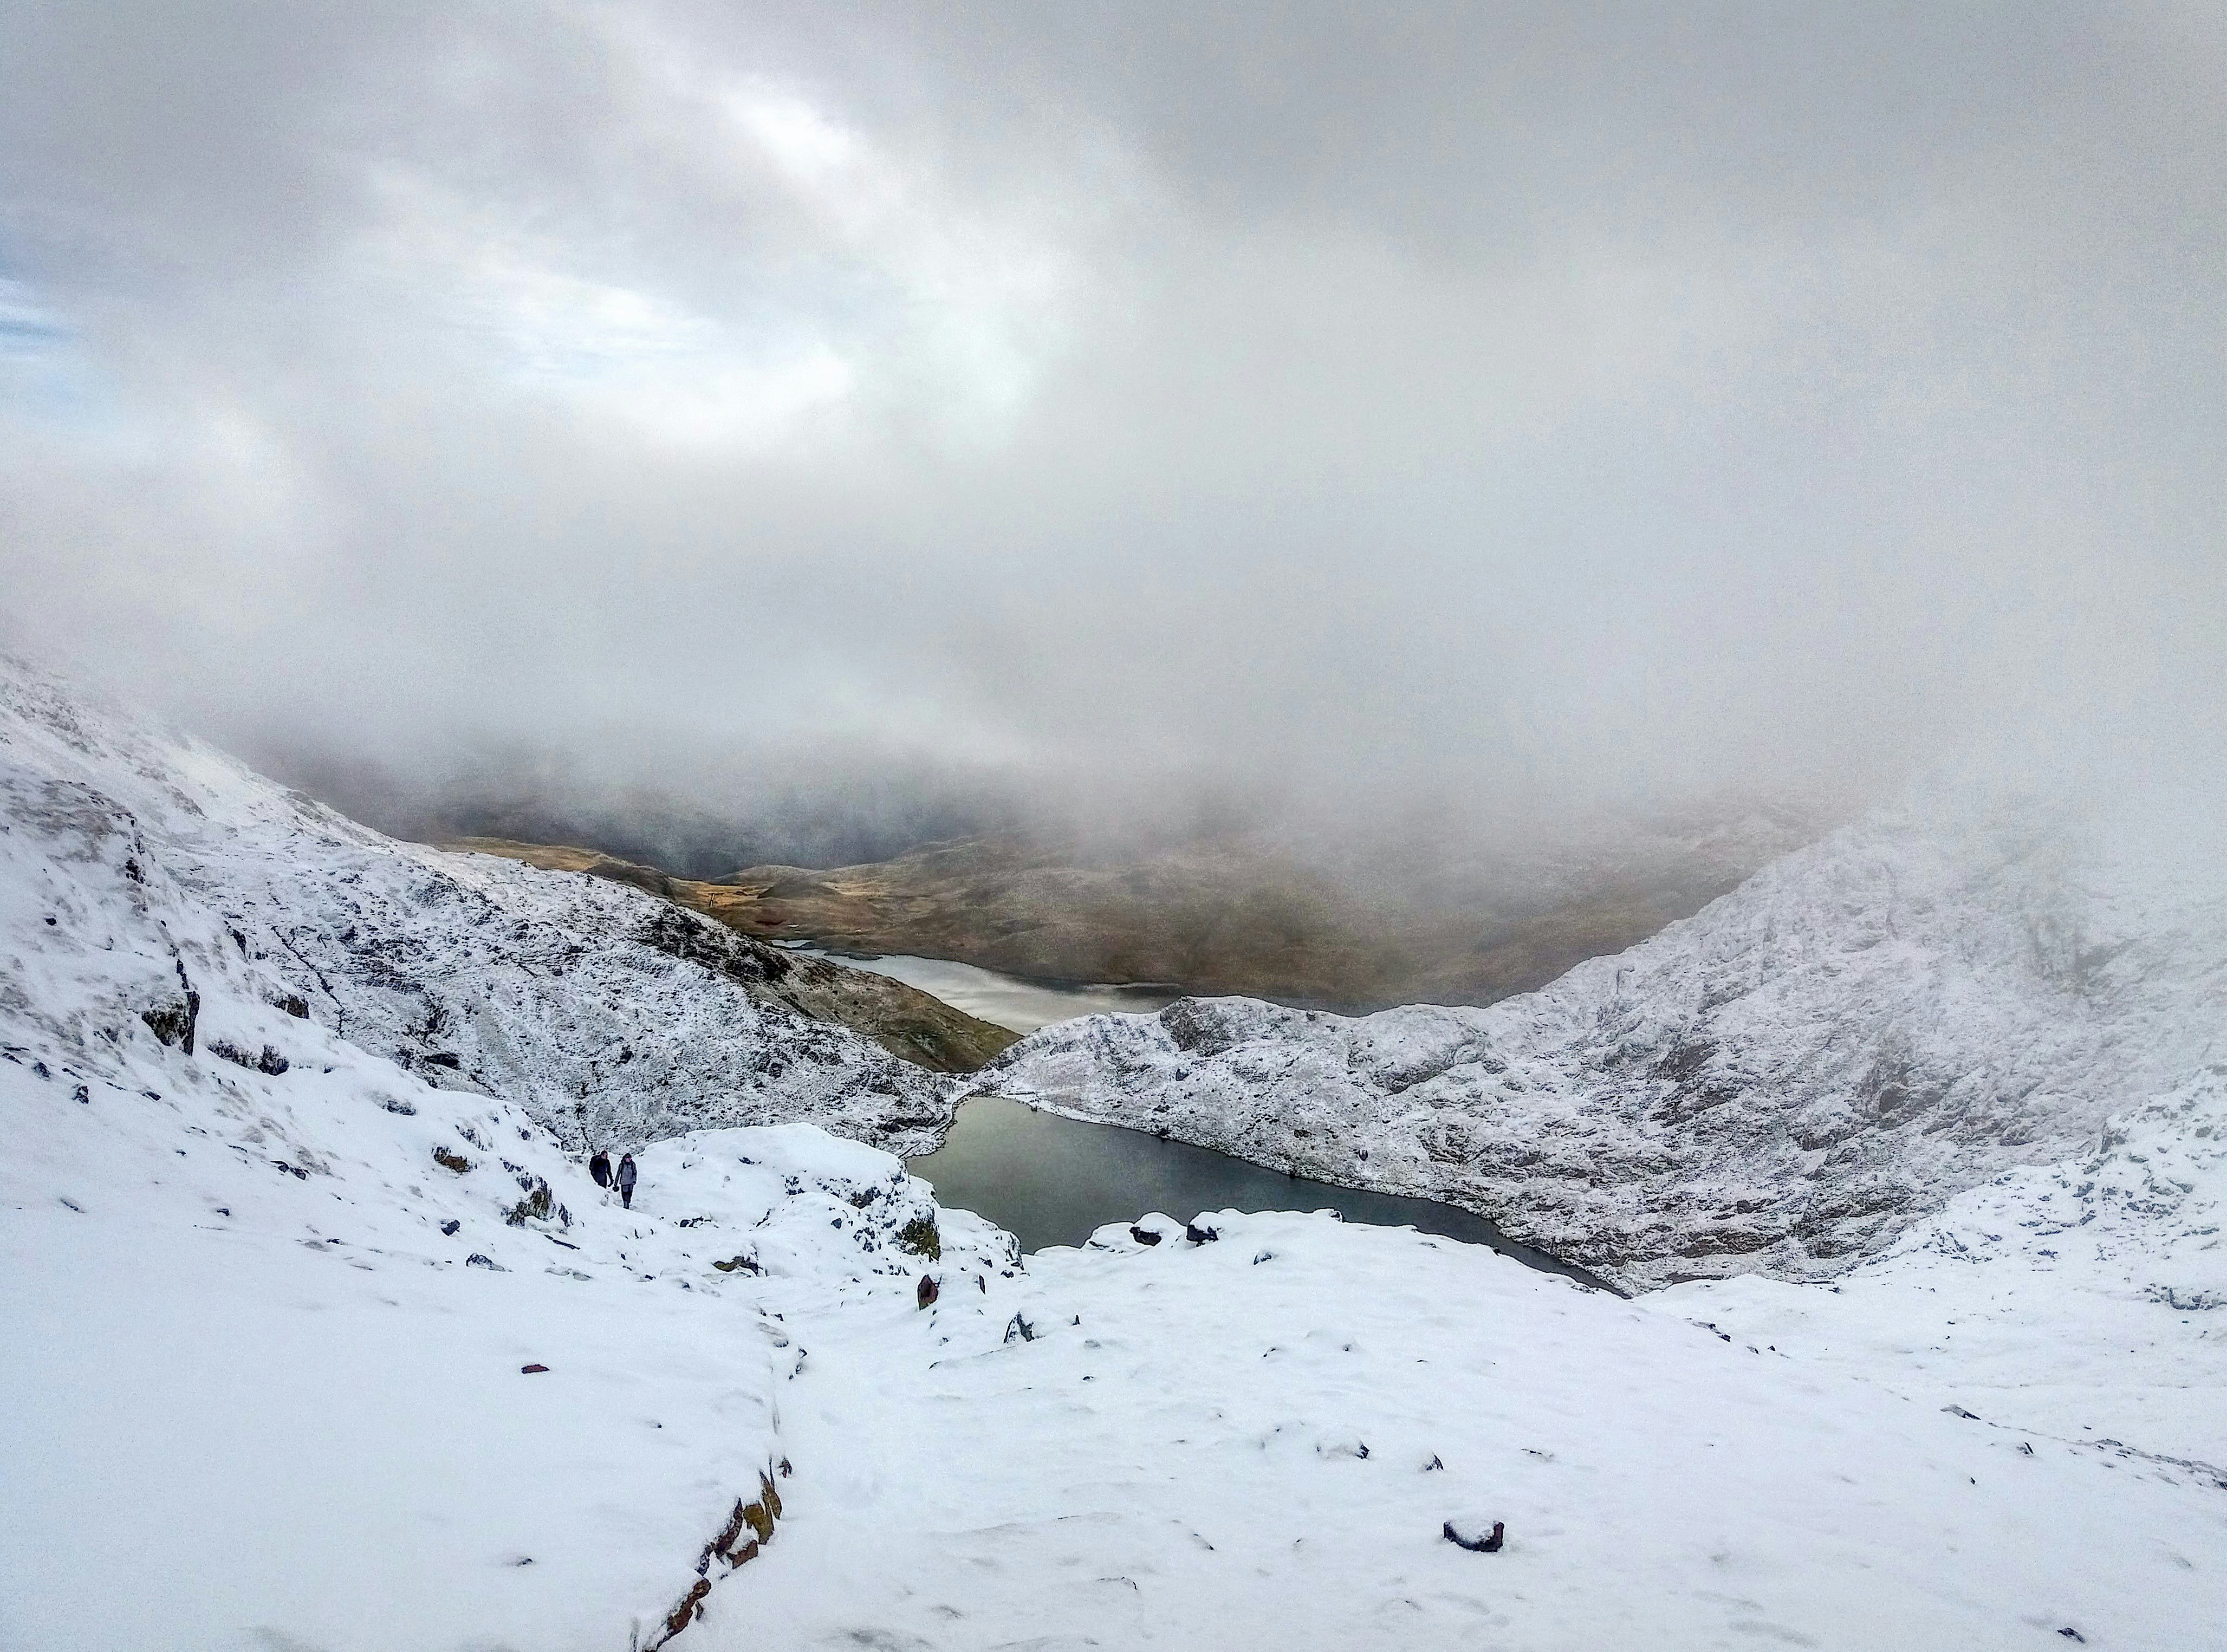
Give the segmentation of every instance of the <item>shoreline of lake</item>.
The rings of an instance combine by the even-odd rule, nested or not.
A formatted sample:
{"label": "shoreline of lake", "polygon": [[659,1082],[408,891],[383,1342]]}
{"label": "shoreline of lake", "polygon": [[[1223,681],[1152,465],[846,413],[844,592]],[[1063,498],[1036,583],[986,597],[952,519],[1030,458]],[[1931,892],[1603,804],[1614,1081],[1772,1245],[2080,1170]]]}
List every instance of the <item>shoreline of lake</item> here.
{"label": "shoreline of lake", "polygon": [[1612,1290],[1585,1270],[1511,1238],[1483,1216],[1441,1202],[1313,1181],[1153,1132],[1074,1119],[1002,1096],[983,1094],[962,1102],[950,1130],[935,1151],[908,1161],[907,1170],[931,1184],[941,1204],[973,1210],[1016,1234],[1025,1253],[1058,1245],[1080,1246],[1099,1228],[1157,1211],[1181,1220],[1224,1210],[1335,1210],[1344,1220],[1372,1225],[1413,1228],[1422,1233],[1489,1247],[1524,1265],[1595,1289]]}

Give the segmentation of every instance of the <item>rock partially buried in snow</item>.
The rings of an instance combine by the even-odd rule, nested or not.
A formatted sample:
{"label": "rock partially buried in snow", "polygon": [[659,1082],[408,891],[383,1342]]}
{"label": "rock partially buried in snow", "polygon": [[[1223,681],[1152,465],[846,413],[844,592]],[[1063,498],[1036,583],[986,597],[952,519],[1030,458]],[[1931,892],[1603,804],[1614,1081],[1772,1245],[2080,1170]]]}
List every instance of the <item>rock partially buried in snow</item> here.
{"label": "rock partially buried in snow", "polygon": [[1459,1526],[1452,1519],[1442,1524],[1442,1534],[1445,1539],[1466,1550],[1475,1553],[1496,1553],[1503,1547],[1504,1528],[1503,1522],[1493,1521],[1487,1532],[1481,1522],[1465,1521]]}

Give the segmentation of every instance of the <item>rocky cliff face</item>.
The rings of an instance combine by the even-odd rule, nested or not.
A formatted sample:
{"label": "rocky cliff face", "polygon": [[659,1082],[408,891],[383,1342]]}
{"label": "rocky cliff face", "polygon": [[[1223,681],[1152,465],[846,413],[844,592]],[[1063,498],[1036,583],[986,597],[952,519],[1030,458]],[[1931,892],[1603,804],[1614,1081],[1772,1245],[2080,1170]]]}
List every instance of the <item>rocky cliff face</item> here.
{"label": "rocky cliff face", "polygon": [[[198,1010],[212,979],[399,1062],[433,1083],[513,1100],[570,1145],[641,1142],[702,1126],[805,1119],[900,1151],[924,1151],[950,1116],[943,1081],[837,1021],[848,1010],[869,1024],[898,985],[787,955],[622,883],[397,843],[287,791],[207,747],[93,706],[34,672],[0,659],[0,839],[16,898],[0,956],[0,1013],[79,1050],[89,1074],[117,1063],[127,1040],[224,1036]],[[94,876],[131,897],[126,908],[73,887]]]}
{"label": "rocky cliff face", "polygon": [[714,935],[705,926],[673,918],[651,920],[653,943],[750,983],[775,973],[780,999],[813,1017],[862,1032],[894,1054],[935,1073],[970,1073],[1016,1041],[1014,1032],[964,1013],[929,994],[890,978],[771,947],[731,921],[723,887],[670,876],[657,869],[586,849],[491,839],[464,839],[438,845],[453,852],[514,861],[551,871],[573,872],[632,887],[716,920],[726,936]]}
{"label": "rocky cliff face", "polygon": [[986,1069],[976,1083],[1082,1116],[1153,1128],[1311,1176],[1449,1199],[1628,1285],[1759,1270],[1796,1279],[1829,1276],[1884,1248],[1913,1220],[2008,1167],[2065,1157],[2116,1112],[2166,1093],[2227,1054],[2227,895],[2211,850],[2180,830],[2133,828],[2150,809],[2077,820],[2026,800],[1984,801],[1935,793],[1878,814],[1778,861],[1697,915],[1624,954],[1581,964],[1547,988],[1481,1010],[1406,1008],[1351,1020],[1241,999],[1184,1000],[1155,1017],[1102,1017],[1042,1030]]}

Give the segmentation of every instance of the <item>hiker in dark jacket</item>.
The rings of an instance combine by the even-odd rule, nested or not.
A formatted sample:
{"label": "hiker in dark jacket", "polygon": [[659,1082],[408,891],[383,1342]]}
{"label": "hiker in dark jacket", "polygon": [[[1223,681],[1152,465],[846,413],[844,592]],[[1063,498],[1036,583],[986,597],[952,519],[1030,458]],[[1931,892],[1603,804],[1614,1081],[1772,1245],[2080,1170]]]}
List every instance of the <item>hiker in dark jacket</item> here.
{"label": "hiker in dark jacket", "polygon": [[616,1183],[621,1192],[623,1206],[630,1209],[632,1196],[637,1178],[637,1171],[631,1153],[622,1155],[616,1172]]}
{"label": "hiker in dark jacket", "polygon": [[591,1158],[589,1166],[591,1177],[598,1188],[608,1188],[612,1182],[611,1168],[607,1151],[599,1149]]}

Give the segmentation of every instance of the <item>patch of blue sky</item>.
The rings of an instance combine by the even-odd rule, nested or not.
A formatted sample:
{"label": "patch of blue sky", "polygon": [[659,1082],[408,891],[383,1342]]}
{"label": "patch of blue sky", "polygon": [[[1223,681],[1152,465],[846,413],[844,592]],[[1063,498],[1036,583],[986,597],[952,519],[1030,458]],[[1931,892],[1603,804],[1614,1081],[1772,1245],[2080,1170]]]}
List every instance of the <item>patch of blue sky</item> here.
{"label": "patch of blue sky", "polygon": [[45,303],[30,284],[0,271],[0,413],[61,429],[89,430],[110,426],[116,418],[114,400],[74,329]]}

